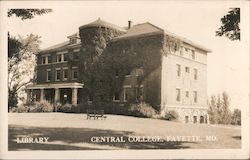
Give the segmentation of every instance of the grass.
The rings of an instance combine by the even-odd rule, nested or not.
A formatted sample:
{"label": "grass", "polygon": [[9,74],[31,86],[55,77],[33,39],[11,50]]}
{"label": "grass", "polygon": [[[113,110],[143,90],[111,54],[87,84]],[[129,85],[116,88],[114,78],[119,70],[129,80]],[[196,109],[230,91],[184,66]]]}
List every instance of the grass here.
{"label": "grass", "polygon": [[[202,124],[186,124],[162,120],[146,118],[140,118],[128,116],[114,115],[108,115],[106,120],[86,120],[86,114],[47,113],[9,113],[9,150],[89,150],[96,149],[94,150],[103,149],[191,149],[195,148],[204,149],[216,149],[241,148],[241,131],[239,127],[215,126]],[[140,142],[132,143],[127,141],[124,143],[95,143],[90,140],[94,136],[107,136],[124,137],[125,140],[130,136],[161,136],[163,139],[167,136],[197,136],[201,137],[202,141],[197,141],[191,142],[183,141],[171,142],[164,140],[164,142],[152,142],[148,143],[144,142],[138,143]],[[43,144],[24,144],[16,143],[17,137],[23,137],[21,136],[38,137],[49,137],[49,143]],[[206,140],[206,136],[215,136],[217,140],[215,141],[210,141]]]}

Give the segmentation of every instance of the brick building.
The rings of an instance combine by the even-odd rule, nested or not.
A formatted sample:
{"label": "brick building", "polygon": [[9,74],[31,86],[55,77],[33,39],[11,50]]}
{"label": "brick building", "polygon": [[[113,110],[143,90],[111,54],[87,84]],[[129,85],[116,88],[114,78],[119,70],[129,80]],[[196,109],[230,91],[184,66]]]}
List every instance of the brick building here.
{"label": "brick building", "polygon": [[[68,36],[69,40],[67,41],[40,51],[37,56],[37,83],[27,86],[27,91],[29,100],[37,101],[46,100],[52,103],[59,102],[62,104],[68,103],[75,105],[83,103],[102,102],[112,103],[114,105],[123,105],[129,103],[146,102],[152,106],[163,114],[168,110],[174,110],[178,112],[180,116],[180,120],[184,122],[203,123],[207,123],[206,70],[206,57],[209,50],[184,38],[178,36],[168,32],[148,22],[134,25],[129,21],[128,27],[123,28],[99,19],[91,23],[79,27],[79,33]],[[94,68],[98,71],[90,72]],[[102,66],[96,69],[95,66]]]}

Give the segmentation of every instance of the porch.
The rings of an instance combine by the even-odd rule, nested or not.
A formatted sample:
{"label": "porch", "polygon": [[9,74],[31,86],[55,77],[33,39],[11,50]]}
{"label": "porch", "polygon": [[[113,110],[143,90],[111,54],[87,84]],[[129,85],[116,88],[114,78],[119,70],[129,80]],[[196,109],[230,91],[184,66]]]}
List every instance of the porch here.
{"label": "porch", "polygon": [[45,100],[51,103],[55,103],[60,102],[58,103],[64,104],[68,103],[73,105],[77,105],[78,104],[80,100],[81,94],[80,90],[83,88],[83,84],[81,83],[62,83],[58,84],[36,84],[28,85],[26,88],[27,98],[27,102],[36,101],[41,101]]}

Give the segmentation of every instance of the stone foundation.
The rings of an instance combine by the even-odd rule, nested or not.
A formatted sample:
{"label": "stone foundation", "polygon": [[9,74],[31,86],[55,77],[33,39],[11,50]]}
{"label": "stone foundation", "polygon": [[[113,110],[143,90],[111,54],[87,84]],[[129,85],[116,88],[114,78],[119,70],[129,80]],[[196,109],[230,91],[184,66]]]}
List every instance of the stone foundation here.
{"label": "stone foundation", "polygon": [[207,108],[203,107],[173,107],[167,106],[169,107],[164,107],[164,108],[161,112],[162,117],[167,111],[176,111],[178,114],[178,120],[183,123],[190,123],[205,124],[209,124],[209,117],[207,112]]}

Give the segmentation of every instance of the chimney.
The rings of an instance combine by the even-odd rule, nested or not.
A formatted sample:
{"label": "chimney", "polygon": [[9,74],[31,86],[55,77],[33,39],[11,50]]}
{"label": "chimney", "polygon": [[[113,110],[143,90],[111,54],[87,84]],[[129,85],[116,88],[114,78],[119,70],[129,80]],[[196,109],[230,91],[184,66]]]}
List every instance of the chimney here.
{"label": "chimney", "polygon": [[128,28],[129,30],[132,26],[132,21],[130,19],[128,22]]}

